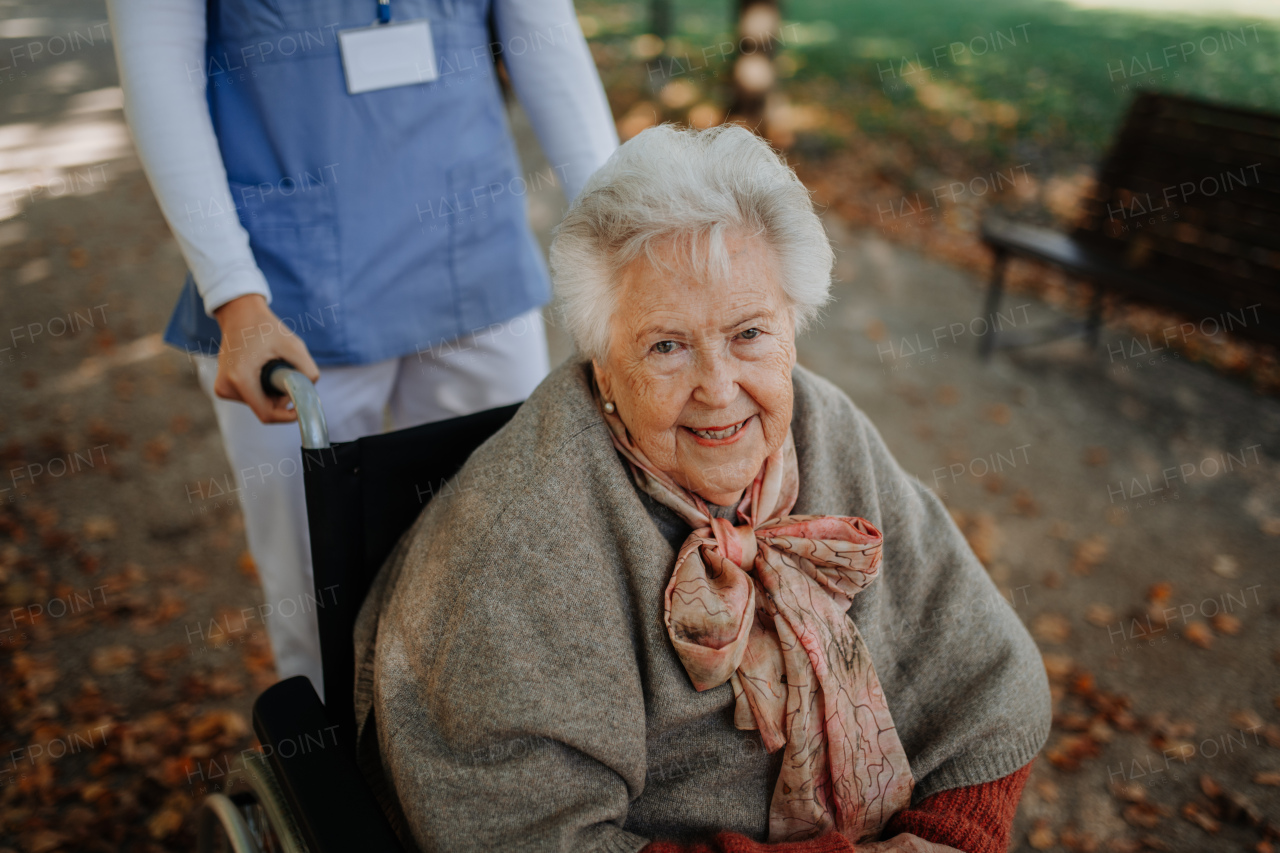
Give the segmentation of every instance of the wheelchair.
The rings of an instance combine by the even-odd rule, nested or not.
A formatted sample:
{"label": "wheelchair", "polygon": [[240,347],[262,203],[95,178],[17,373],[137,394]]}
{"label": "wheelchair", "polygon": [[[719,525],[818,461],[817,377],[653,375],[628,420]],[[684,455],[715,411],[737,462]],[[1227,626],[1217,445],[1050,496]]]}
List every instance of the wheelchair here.
{"label": "wheelchair", "polygon": [[197,815],[197,848],[200,853],[409,853],[400,843],[355,761],[353,624],[378,569],[442,482],[455,475],[472,452],[511,419],[520,404],[332,445],[318,397],[310,380],[280,359],[264,365],[261,381],[268,395],[288,394],[297,412],[302,441],[303,471],[317,607],[325,697],[323,703],[307,676],[293,676],[266,689],[254,702],[252,722],[263,751],[248,758],[234,786],[205,798]]}

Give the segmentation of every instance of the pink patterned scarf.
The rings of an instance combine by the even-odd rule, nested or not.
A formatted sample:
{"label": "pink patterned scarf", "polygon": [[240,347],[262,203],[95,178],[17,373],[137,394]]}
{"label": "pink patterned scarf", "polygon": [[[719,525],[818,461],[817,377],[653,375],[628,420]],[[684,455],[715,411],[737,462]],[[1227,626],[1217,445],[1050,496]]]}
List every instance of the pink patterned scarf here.
{"label": "pink patterned scarf", "polygon": [[731,682],[735,696],[735,727],[759,732],[769,753],[785,746],[784,760],[770,807],[770,843],[814,838],[833,827],[854,843],[877,837],[889,817],[909,804],[914,781],[866,645],[847,613],[853,597],[876,578],[881,560],[882,536],[867,520],[853,517],[788,515],[798,495],[798,467],[792,434],[766,461],[736,509],[741,526],[712,516],[703,500],[653,468],[631,440],[619,416],[602,411],[617,450],[629,463],[637,486],[695,528],[680,550],[664,599],[667,632],[698,692]]}

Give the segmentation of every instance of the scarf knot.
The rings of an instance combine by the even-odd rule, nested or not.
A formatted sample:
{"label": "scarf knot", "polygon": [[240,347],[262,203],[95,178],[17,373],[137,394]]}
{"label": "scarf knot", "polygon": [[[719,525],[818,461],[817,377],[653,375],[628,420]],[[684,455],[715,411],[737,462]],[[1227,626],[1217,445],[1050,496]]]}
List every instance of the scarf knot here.
{"label": "scarf knot", "polygon": [[711,517],[711,529],[718,546],[726,557],[744,571],[750,570],[754,563],[758,550],[756,532],[750,525],[741,525],[735,526],[725,519]]}

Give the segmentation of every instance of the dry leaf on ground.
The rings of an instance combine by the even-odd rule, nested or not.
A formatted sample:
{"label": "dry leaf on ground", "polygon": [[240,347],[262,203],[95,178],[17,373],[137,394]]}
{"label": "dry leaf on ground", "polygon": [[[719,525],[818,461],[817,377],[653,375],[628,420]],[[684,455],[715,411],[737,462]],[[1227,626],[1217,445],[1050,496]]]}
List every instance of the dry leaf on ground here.
{"label": "dry leaf on ground", "polygon": [[1242,625],[1240,619],[1233,615],[1223,612],[1219,612],[1210,619],[1210,623],[1215,631],[1220,634],[1232,636],[1240,632]]}
{"label": "dry leaf on ground", "polygon": [[1239,565],[1235,558],[1229,555],[1222,554],[1215,556],[1211,568],[1212,572],[1222,577],[1230,579],[1234,579],[1239,577]]}
{"label": "dry leaf on ground", "polygon": [[1046,819],[1041,818],[1035,821],[1028,835],[1028,842],[1035,850],[1045,850],[1054,846],[1057,840]]}
{"label": "dry leaf on ground", "polygon": [[1230,714],[1229,719],[1232,725],[1241,730],[1255,730],[1264,726],[1264,721],[1259,714],[1251,709],[1241,709]]}
{"label": "dry leaf on ground", "polygon": [[123,671],[133,665],[137,657],[136,652],[130,647],[123,645],[114,645],[97,649],[91,654],[90,667],[93,672],[100,675],[115,674]]}
{"label": "dry leaf on ground", "polygon": [[1212,646],[1214,639],[1213,633],[1205,623],[1196,621],[1188,624],[1184,630],[1183,634],[1186,639],[1193,644],[1203,649],[1207,649]]}
{"label": "dry leaf on ground", "polygon": [[1095,626],[1100,628],[1109,626],[1116,621],[1116,614],[1114,610],[1108,606],[1104,604],[1094,602],[1089,604],[1086,608],[1084,617],[1086,621]]}
{"label": "dry leaf on ground", "polygon": [[1065,642],[1070,636],[1071,628],[1069,620],[1061,614],[1051,612],[1047,612],[1038,615],[1032,622],[1032,634],[1040,641],[1057,644]]}
{"label": "dry leaf on ground", "polygon": [[1075,574],[1084,575],[1090,574],[1095,566],[1099,564],[1105,557],[1108,551],[1108,544],[1104,536],[1096,535],[1079,542],[1075,548],[1072,570]]}
{"label": "dry leaf on ground", "polygon": [[1217,833],[1221,826],[1203,807],[1193,802],[1189,802],[1183,805],[1180,812],[1184,818],[1208,833]]}

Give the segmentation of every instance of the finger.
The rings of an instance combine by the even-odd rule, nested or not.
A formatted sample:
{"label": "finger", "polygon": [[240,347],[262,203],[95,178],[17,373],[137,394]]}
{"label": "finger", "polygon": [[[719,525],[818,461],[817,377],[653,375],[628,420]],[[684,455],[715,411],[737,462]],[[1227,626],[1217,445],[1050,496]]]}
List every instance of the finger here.
{"label": "finger", "polygon": [[299,338],[295,336],[286,339],[287,343],[282,349],[288,350],[281,355],[304,375],[314,383],[319,380],[320,372],[304,342]]}
{"label": "finger", "polygon": [[289,407],[290,401],[287,397],[273,399],[270,413],[271,423],[280,423],[293,422],[297,420],[297,413],[295,409]]}
{"label": "finger", "polygon": [[224,364],[220,363],[218,369],[213,386],[215,394],[218,398],[234,401],[242,401],[234,382],[229,375],[229,371]]}
{"label": "finger", "polygon": [[257,371],[247,374],[242,373],[235,376],[234,381],[238,395],[238,399],[247,404],[262,423],[272,423],[290,419],[281,417],[277,410],[277,400],[281,400],[280,409],[288,401],[288,397],[276,398],[268,397],[262,390],[258,376],[260,372]]}

